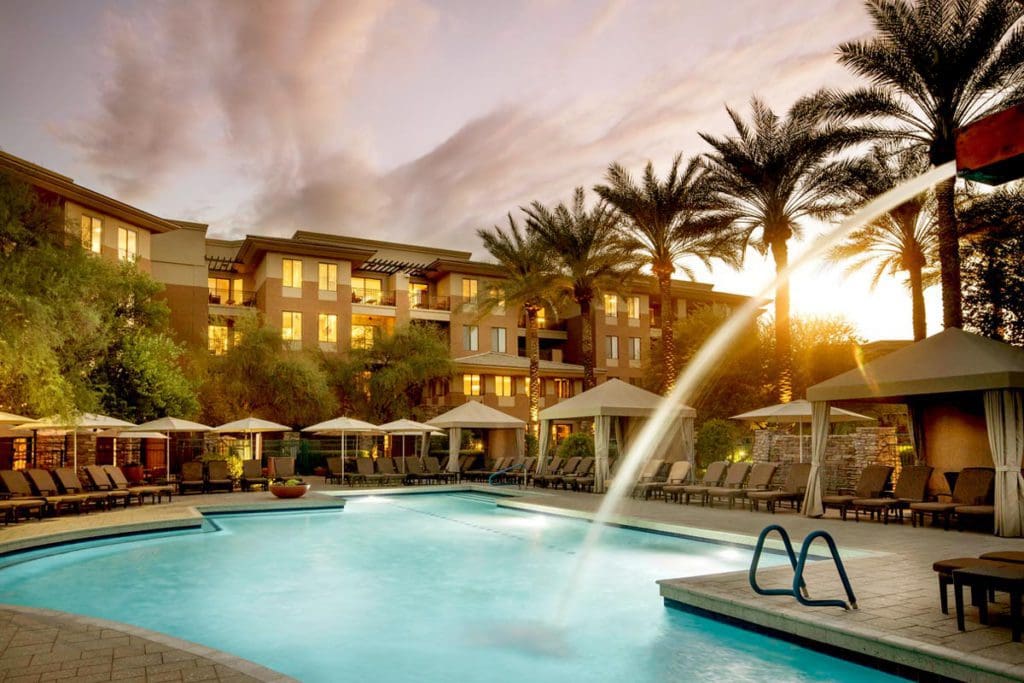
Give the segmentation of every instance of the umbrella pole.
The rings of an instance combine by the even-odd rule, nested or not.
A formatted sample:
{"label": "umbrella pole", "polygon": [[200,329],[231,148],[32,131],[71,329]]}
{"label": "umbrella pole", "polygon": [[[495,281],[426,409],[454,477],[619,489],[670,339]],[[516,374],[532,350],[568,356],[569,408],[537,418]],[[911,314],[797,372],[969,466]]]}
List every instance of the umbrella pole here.
{"label": "umbrella pole", "polygon": [[170,443],[171,439],[169,433],[164,435],[168,437],[165,443],[165,480],[169,481],[170,475],[170,470],[171,448]]}
{"label": "umbrella pole", "polygon": [[346,461],[345,434],[343,430],[341,433],[342,467],[341,468],[341,485],[344,486],[345,484],[345,469]]}
{"label": "umbrella pole", "polygon": [[77,430],[72,431],[73,443],[73,458],[74,468],[77,473],[78,467],[78,460],[77,437]]}
{"label": "umbrella pole", "polygon": [[117,446],[118,440],[115,435],[112,442],[112,461],[114,466],[118,465],[117,464]]}
{"label": "umbrella pole", "polygon": [[802,429],[803,422],[802,421],[798,423],[799,455],[799,462],[802,463],[804,462],[803,452]]}

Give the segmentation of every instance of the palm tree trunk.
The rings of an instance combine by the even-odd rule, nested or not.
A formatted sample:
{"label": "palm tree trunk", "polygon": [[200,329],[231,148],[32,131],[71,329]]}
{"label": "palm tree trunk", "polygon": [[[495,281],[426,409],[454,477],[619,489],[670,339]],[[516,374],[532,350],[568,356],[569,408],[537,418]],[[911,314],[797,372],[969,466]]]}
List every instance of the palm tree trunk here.
{"label": "palm tree trunk", "polygon": [[658,281],[661,305],[661,343],[662,364],[661,393],[666,396],[674,387],[678,373],[674,340],[675,308],[674,310],[671,294],[671,269],[659,268],[656,272]]}
{"label": "palm tree trunk", "polygon": [[963,325],[962,308],[962,298],[958,228],[954,205],[955,178],[950,178],[939,183],[936,187],[939,247],[943,311],[943,324],[945,328],[955,327],[960,329]]}
{"label": "palm tree trunk", "polygon": [[[777,283],[775,302],[775,358],[778,375],[778,398],[780,402],[789,402],[792,398],[792,344],[790,314],[790,292],[788,279]],[[777,276],[788,267],[788,245],[785,239],[771,242],[771,249],[775,264]]]}
{"label": "palm tree trunk", "polygon": [[922,270],[920,266],[915,265],[908,268],[912,303],[912,319],[914,340],[917,341],[924,339],[926,335],[926,314],[923,293]]}
{"label": "palm tree trunk", "polygon": [[526,349],[529,362],[529,376],[530,380],[529,393],[529,421],[528,428],[530,433],[537,437],[539,426],[539,405],[541,394],[541,384],[539,374],[539,331],[537,317],[537,308],[527,307],[526,312],[527,321],[526,334]]}
{"label": "palm tree trunk", "polygon": [[578,301],[581,313],[582,329],[581,349],[582,353],[582,362],[584,370],[583,389],[587,390],[596,386],[595,368],[594,333],[591,298],[584,298]]}

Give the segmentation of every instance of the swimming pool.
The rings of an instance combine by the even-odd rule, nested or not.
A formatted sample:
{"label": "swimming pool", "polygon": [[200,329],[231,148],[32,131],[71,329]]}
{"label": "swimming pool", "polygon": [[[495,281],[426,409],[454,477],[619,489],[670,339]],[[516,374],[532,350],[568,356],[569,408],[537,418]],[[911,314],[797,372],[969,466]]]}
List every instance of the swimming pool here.
{"label": "swimming pool", "polygon": [[[52,608],[134,624],[226,651],[306,681],[617,681],[754,680],[846,681],[897,680],[885,674],[791,644],[663,606],[655,579],[746,568],[750,554],[746,549],[612,527],[603,536],[560,627],[554,626],[587,522],[500,508],[485,497],[460,493],[351,498],[343,512],[216,516],[217,532],[180,533],[111,544],[93,543],[67,553],[23,557],[0,570],[0,602]],[[783,559],[773,555],[762,562],[776,564]]]}

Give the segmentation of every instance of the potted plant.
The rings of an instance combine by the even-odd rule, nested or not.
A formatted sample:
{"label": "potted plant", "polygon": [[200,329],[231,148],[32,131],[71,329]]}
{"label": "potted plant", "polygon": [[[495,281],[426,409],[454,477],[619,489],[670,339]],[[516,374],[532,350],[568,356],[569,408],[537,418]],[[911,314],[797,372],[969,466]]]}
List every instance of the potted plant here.
{"label": "potted plant", "polygon": [[310,484],[306,483],[301,479],[297,478],[291,478],[287,479],[274,479],[269,486],[269,490],[275,497],[288,499],[302,497],[310,489]]}
{"label": "potted plant", "polygon": [[144,481],[144,468],[139,462],[127,462],[121,465],[121,469],[126,479],[132,484],[138,484]]}

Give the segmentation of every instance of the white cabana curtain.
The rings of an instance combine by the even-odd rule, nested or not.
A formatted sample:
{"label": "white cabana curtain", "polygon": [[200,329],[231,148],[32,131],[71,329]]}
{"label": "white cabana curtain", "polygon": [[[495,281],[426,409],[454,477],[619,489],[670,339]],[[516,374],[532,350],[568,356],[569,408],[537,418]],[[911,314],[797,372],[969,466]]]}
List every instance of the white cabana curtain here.
{"label": "white cabana curtain", "polygon": [[612,418],[608,416],[597,416],[595,420],[595,442],[594,493],[603,493],[605,489],[605,482],[608,477],[608,470],[609,442],[611,434],[611,426]]}
{"label": "white cabana curtain", "polygon": [[551,428],[551,420],[541,420],[539,428],[538,451],[538,458],[536,464],[536,473],[545,473],[545,466],[549,444]]}
{"label": "white cabana curtain", "polygon": [[461,427],[453,427],[449,429],[449,456],[446,470],[449,472],[459,472],[459,458],[461,442]]}
{"label": "white cabana curtain", "polygon": [[431,434],[424,432],[422,436],[420,455],[423,459],[429,455],[430,444],[430,440]]}
{"label": "white cabana curtain", "polygon": [[1024,479],[1021,475],[1021,466],[1024,448],[1024,392],[1016,390],[985,391],[984,403],[989,443],[996,471],[995,488],[995,532],[997,536],[1016,537],[1024,536]]}
{"label": "white cabana curtain", "polygon": [[821,401],[812,403],[811,438],[811,465],[803,507],[803,515],[810,517],[821,517],[824,513],[822,502],[822,487],[821,466],[824,460],[827,443],[829,427],[830,407],[828,402]]}
{"label": "white cabana curtain", "polygon": [[626,445],[624,441],[625,427],[624,422],[629,418],[623,417],[616,417],[613,422],[613,434],[617,449],[617,457],[622,458],[626,453]]}

